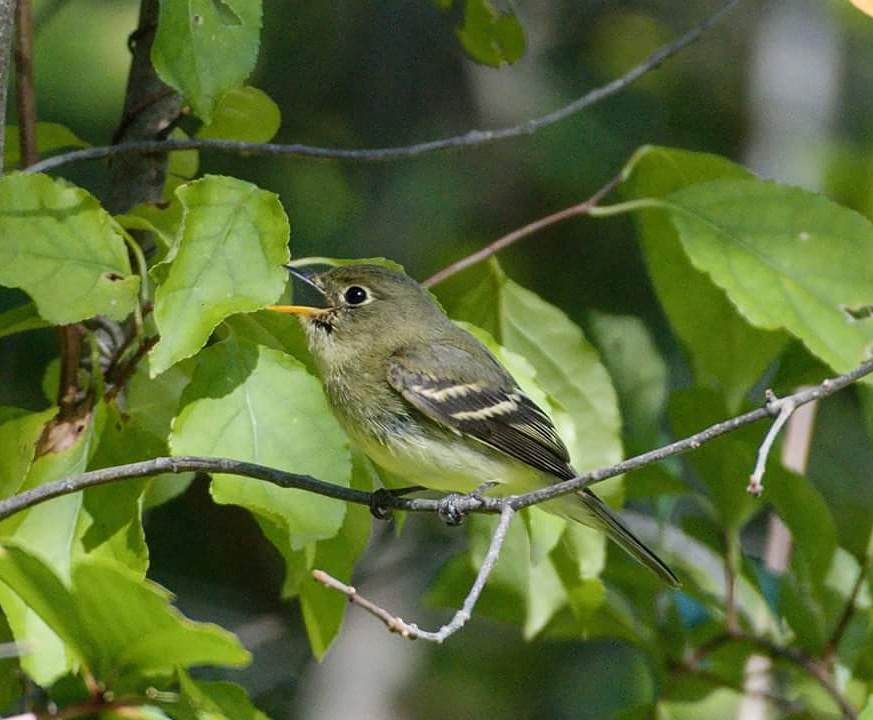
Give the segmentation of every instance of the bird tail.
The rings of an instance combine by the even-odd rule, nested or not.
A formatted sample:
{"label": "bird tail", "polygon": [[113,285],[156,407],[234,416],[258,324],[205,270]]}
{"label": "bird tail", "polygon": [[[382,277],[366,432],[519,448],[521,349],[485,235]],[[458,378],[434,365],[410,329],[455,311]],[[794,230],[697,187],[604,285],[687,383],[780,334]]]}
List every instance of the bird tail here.
{"label": "bird tail", "polygon": [[651,570],[660,578],[671,586],[679,586],[680,582],[677,576],[655,553],[633,534],[615,513],[598,497],[586,488],[573,495],[567,495],[548,503],[547,507],[551,506],[559,514],[591,527],[601,530],[637,561]]}

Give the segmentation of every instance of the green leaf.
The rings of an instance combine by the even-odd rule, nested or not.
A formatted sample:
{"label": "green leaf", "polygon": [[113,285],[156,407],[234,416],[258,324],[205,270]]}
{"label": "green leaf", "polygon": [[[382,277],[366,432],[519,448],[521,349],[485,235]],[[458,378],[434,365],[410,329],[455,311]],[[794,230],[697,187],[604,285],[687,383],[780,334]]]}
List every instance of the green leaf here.
{"label": "green leaf", "polygon": [[837,545],[837,528],[829,508],[822,496],[807,478],[790,472],[771,459],[765,475],[765,499],[769,500],[790,531],[797,551],[804,556],[814,581],[822,582],[830,568]]}
{"label": "green leaf", "polygon": [[[84,492],[56,498],[19,513],[0,523],[0,537],[13,539],[19,547],[37,556],[52,569],[53,573],[65,581],[69,579],[73,557],[82,549],[77,544],[77,529],[82,509]],[[33,609],[32,603],[23,601],[10,589],[0,587],[0,601],[16,641],[34,643],[38,650],[21,658],[22,667],[40,685],[49,685],[55,679],[71,669],[70,660],[61,640]],[[38,486],[85,470],[88,455],[95,438],[94,419],[86,416],[84,429],[65,450],[42,455],[33,462],[21,490]]]}
{"label": "green leaf", "polygon": [[[755,429],[743,428],[735,432],[703,445],[688,456],[688,460],[698,472],[699,478],[706,488],[721,521],[732,534],[738,531],[761,506],[760,502],[746,491],[748,477],[754,465],[757,446],[753,441]],[[685,437],[726,417],[730,414],[725,407],[723,398],[713,390],[702,388],[693,388],[675,392],[670,398],[669,415],[675,436]]]}
{"label": "green leaf", "polygon": [[[77,136],[67,127],[58,123],[44,122],[37,122],[36,127],[36,144],[42,157],[55,151],[66,148],[79,148],[88,147],[89,144]],[[20,162],[19,126],[7,125],[5,131],[4,153],[3,163],[6,168],[16,167]]]}
{"label": "green leaf", "polygon": [[217,324],[232,314],[257,310],[280,297],[287,279],[287,272],[280,266],[289,259],[287,245],[289,230],[288,221],[276,195],[260,190],[252,184],[227,177],[208,176],[176,190],[185,210],[178,247],[165,279],[155,293],[155,321],[161,334],[161,340],[150,353],[152,375],[159,374],[178,361],[194,354],[202,347]]}
{"label": "green leaf", "polygon": [[162,80],[182,94],[199,117],[208,122],[219,99],[225,92],[242,84],[254,68],[258,53],[262,9],[260,0],[162,0],[159,21],[151,56],[154,66]]}
{"label": "green leaf", "polygon": [[19,490],[32,463],[37,442],[47,422],[52,419],[57,412],[57,408],[50,408],[38,413],[26,413],[0,423],[0,456],[3,460],[0,464],[0,498],[7,498],[13,495]]}
{"label": "green leaf", "polygon": [[873,720],[873,694],[868,699],[866,704],[860,716],[859,715],[859,720]]}
{"label": "green leaf", "polygon": [[457,36],[468,55],[477,62],[494,67],[499,67],[504,64],[513,64],[521,58],[525,50],[525,40],[524,31],[515,13],[498,11],[490,0],[465,0],[463,24],[456,32]]}
{"label": "green leaf", "polygon": [[185,618],[170,605],[171,595],[160,586],[114,564],[89,560],[74,565],[72,576],[72,591],[93,650],[85,660],[97,677],[105,681],[122,681],[126,676],[134,679],[141,674],[170,671],[177,666],[188,667],[194,665],[244,665],[250,661],[249,654],[232,634],[213,624],[194,622]]}
{"label": "green leaf", "polygon": [[64,181],[37,174],[30,175],[13,173],[0,177],[0,284],[20,288],[32,297],[41,316],[53,324],[68,324],[102,314],[117,320],[124,319],[133,309],[137,301],[139,278],[132,274],[125,243],[110,217],[91,194]]}
{"label": "green leaf", "polygon": [[591,331],[618,395],[620,404],[625,436],[641,451],[656,447],[662,436],[660,426],[665,408],[668,391],[668,371],[666,363],[660,355],[649,331],[639,318],[632,316],[617,316],[594,312],[591,316]]}
{"label": "green leaf", "polygon": [[759,180],[717,180],[684,189],[665,197],[662,204],[670,214],[684,248],[695,267],[708,273],[752,324],[770,330],[783,328],[804,342],[810,351],[840,373],[858,366],[873,339],[873,319],[856,313],[873,302],[873,226],[866,218],[815,193]]}
{"label": "green leaf", "polygon": [[115,216],[116,221],[123,227],[128,230],[146,231],[152,233],[162,255],[175,245],[177,233],[182,220],[183,209],[181,203],[175,201],[166,204],[148,203],[139,204],[124,213]]}
{"label": "green leaf", "polygon": [[[348,487],[351,467],[347,438],[330,412],[319,383],[294,359],[276,350],[228,340],[215,345],[200,353],[191,384],[184,391],[170,441],[172,453],[227,457],[259,463],[293,472],[309,474],[321,480]],[[242,505],[282,529],[283,539],[279,549],[284,553],[299,549],[311,542],[334,537],[340,528],[346,510],[343,503],[300,490],[282,488],[258,480],[219,475],[213,479],[212,494],[217,502]]]}
{"label": "green leaf", "polygon": [[200,128],[196,134],[198,138],[212,138],[233,140],[256,143],[266,143],[273,139],[281,124],[281,115],[278,106],[265,92],[250,86],[231,89],[221,97],[212,115],[211,121]]}
{"label": "green leaf", "polygon": [[162,705],[169,715],[178,720],[268,720],[267,716],[254,707],[244,689],[235,683],[194,680],[185,671],[178,671],[180,694],[178,701],[167,702]]}
{"label": "green leaf", "polygon": [[0,314],[0,338],[19,333],[31,330],[41,329],[52,326],[49,322],[39,316],[36,307],[33,303],[25,303],[25,304],[15,307]]}
{"label": "green leaf", "polygon": [[[53,637],[59,638],[81,658],[90,653],[89,642],[83,621],[70,591],[47,564],[36,555],[13,543],[6,542],[0,549],[0,581],[5,586],[0,596],[4,612],[11,622],[21,614],[17,606],[28,608],[32,614],[30,625],[23,625],[15,635],[17,641],[26,645],[30,651],[23,656],[23,665],[28,672],[42,665],[42,657],[48,649],[39,638],[44,633],[31,622],[38,617],[42,627],[53,633]],[[48,675],[32,676],[38,681]],[[15,597],[15,607],[8,601]]]}
{"label": "green leaf", "polygon": [[[343,582],[351,582],[354,564],[366,548],[372,524],[369,509],[363,506],[351,504],[347,507],[343,524],[336,537],[316,543],[314,554],[310,567],[323,570]],[[300,584],[299,592],[301,609],[311,648],[316,659],[322,659],[338,634],[349,601],[345,596],[316,582],[310,577],[305,577]],[[351,487],[364,490],[372,490],[372,484],[366,459],[355,452]]]}
{"label": "green leaf", "polygon": [[[737,411],[744,396],[785,344],[787,338],[781,333],[766,332],[751,326],[722,291],[688,259],[674,227],[664,213],[645,211],[634,216],[641,230],[643,248],[649,272],[660,302],[675,332],[688,349],[697,385],[714,385],[724,390],[729,410]],[[629,178],[622,188],[633,198],[662,198],[680,189],[720,178],[749,178],[750,172],[718,156],[659,147],[647,146],[637,152],[625,170]],[[715,336],[712,328],[719,328]]]}

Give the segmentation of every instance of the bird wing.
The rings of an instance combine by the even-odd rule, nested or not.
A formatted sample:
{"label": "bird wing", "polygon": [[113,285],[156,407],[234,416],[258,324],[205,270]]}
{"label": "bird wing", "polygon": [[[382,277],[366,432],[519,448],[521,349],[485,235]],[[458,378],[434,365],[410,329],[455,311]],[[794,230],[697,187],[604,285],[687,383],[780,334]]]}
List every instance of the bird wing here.
{"label": "bird wing", "polygon": [[[406,401],[432,421],[460,435],[469,437],[488,445],[533,467],[563,479],[574,478],[575,473],[569,463],[569,455],[550,418],[519,388],[494,357],[484,347],[469,349],[455,345],[427,343],[404,348],[391,356],[388,362],[388,382]],[[471,366],[483,371],[474,378],[469,375]]]}

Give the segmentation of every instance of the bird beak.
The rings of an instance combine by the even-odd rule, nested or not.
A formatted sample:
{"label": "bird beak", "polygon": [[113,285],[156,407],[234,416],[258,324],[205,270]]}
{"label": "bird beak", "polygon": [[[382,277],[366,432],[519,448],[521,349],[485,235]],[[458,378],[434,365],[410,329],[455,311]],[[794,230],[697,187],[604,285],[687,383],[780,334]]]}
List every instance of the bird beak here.
{"label": "bird beak", "polygon": [[[292,305],[268,305],[265,309],[271,311],[286,314],[290,314],[309,318],[316,317],[329,308],[320,308],[308,306]],[[291,275],[317,290],[323,296],[325,291],[314,281],[307,275],[301,272],[296,268],[289,265],[284,265]]]}
{"label": "bird beak", "polygon": [[319,308],[307,306],[291,305],[268,305],[265,309],[269,311],[306,317],[316,317],[325,311],[325,308]]}

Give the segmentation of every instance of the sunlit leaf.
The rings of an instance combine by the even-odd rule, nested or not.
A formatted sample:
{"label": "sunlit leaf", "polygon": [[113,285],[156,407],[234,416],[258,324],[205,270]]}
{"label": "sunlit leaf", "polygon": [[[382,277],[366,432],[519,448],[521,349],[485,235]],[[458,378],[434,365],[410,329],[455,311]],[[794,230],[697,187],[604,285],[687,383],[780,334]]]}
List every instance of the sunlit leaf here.
{"label": "sunlit leaf", "polygon": [[[717,384],[725,394],[729,409],[737,411],[743,397],[787,341],[782,333],[765,331],[751,326],[719,287],[715,286],[708,276],[692,264],[684,250],[676,230],[665,213],[646,211],[634,215],[640,228],[647,266],[659,300],[676,333],[688,349],[690,362],[699,385]],[[629,178],[622,187],[633,198],[662,198],[680,189],[720,178],[750,178],[750,171],[719,156],[660,147],[647,146],[638,151],[628,166]]]}
{"label": "sunlit leaf", "polygon": [[785,329],[800,339],[816,355],[840,373],[858,366],[873,339],[873,319],[852,312],[873,302],[873,226],[865,217],[812,192],[758,180],[718,180],[685,188],[663,199],[684,248],[697,268],[704,271],[722,288],[750,322],[763,329]]}
{"label": "sunlit leaf", "polygon": [[[290,356],[269,348],[228,340],[211,347],[201,353],[191,382],[182,395],[181,409],[174,423],[170,444],[173,454],[228,457],[267,465],[292,472],[309,474],[321,480],[344,486],[349,485],[351,468],[347,438],[330,412],[319,382]],[[212,494],[217,502],[242,505],[283,530],[283,539],[279,549],[284,552],[300,549],[311,542],[336,536],[346,511],[343,503],[300,490],[286,489],[258,480],[220,475],[213,479]]]}
{"label": "sunlit leaf", "polygon": [[188,673],[182,671],[178,672],[180,695],[177,701],[167,702],[162,705],[175,720],[268,720],[267,716],[254,707],[244,689],[235,683],[198,680],[192,679]]}
{"label": "sunlit leaf", "polygon": [[66,182],[43,175],[11,173],[0,178],[0,284],[20,288],[33,298],[41,317],[55,324],[67,324],[102,314],[118,320],[125,318],[134,309],[140,279],[132,273],[124,240],[113,224],[112,219],[89,193]]}
{"label": "sunlit leaf", "polygon": [[225,139],[258,143],[266,143],[273,139],[280,126],[281,120],[280,110],[274,101],[264,92],[250,85],[232,89],[222,95],[215,108],[210,122],[199,129],[196,137]]}
{"label": "sunlit leaf", "polygon": [[178,361],[190,356],[202,347],[217,324],[234,313],[256,310],[277,299],[285,286],[288,273],[280,266],[289,259],[287,245],[289,231],[287,218],[276,196],[261,190],[249,183],[226,177],[209,176],[179,189],[177,194],[184,207],[183,223],[178,248],[165,279],[155,293],[155,319],[162,338],[150,353],[151,373],[156,376]]}
{"label": "sunlit leaf", "polygon": [[496,9],[494,0],[465,0],[463,23],[456,33],[464,49],[472,59],[480,63],[494,67],[499,67],[504,64],[513,64],[521,58],[525,50],[525,40],[524,31],[516,15],[510,10],[503,11]]}
{"label": "sunlit leaf", "polygon": [[199,117],[208,122],[219,99],[226,91],[241,85],[253,70],[259,50],[262,8],[260,0],[162,0],[159,21],[152,52],[152,61],[162,80],[181,93]]}
{"label": "sunlit leaf", "polygon": [[0,498],[6,498],[16,493],[21,486],[32,463],[37,442],[46,424],[56,413],[56,408],[50,408],[38,413],[24,413],[0,423],[0,456],[3,460],[0,464]]}
{"label": "sunlit leaf", "polygon": [[0,338],[23,332],[50,327],[51,323],[39,316],[36,307],[33,303],[25,303],[25,304],[15,307],[0,314]]}

